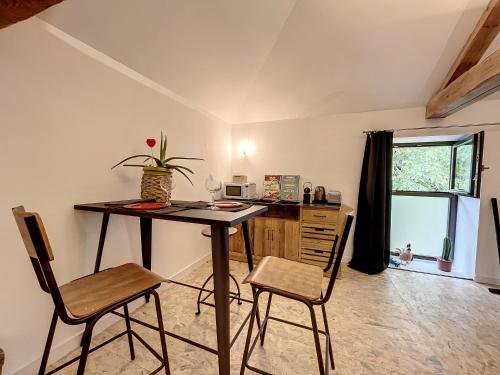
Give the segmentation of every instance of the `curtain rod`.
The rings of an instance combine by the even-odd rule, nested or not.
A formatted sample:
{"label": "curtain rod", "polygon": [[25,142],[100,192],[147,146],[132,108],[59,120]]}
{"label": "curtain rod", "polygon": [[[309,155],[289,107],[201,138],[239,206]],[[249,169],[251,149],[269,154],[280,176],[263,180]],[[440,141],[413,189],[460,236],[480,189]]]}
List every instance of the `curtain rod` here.
{"label": "curtain rod", "polygon": [[458,125],[436,126],[430,126],[411,128],[388,129],[382,130],[367,130],[363,131],[364,134],[377,133],[375,132],[382,131],[390,131],[394,132],[403,131],[420,130],[431,129],[438,129],[461,128],[475,127],[494,126],[500,126],[500,122],[494,122],[496,123],[492,123],[470,124]]}

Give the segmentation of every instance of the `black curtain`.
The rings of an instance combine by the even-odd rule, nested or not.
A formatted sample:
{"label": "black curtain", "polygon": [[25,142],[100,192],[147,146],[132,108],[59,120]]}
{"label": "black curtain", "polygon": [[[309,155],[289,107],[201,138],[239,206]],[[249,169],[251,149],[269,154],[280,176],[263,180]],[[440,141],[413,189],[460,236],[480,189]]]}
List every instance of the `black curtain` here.
{"label": "black curtain", "polygon": [[367,136],[360,182],[354,239],[353,257],[349,264],[351,268],[365,273],[372,274],[380,273],[388,267],[390,255],[391,200],[392,188],[392,159],[393,133],[389,131],[371,132]]}

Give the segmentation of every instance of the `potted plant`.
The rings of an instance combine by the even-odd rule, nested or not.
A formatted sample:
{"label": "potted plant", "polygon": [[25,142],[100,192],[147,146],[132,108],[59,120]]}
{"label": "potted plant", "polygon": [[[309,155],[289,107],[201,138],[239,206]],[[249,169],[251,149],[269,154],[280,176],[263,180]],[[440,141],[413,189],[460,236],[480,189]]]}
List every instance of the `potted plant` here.
{"label": "potted plant", "polygon": [[5,358],[5,356],[4,351],[0,348],[0,375],[1,375],[2,372],[2,368],[4,364]]}
{"label": "potted plant", "polygon": [[446,272],[450,272],[452,267],[452,260],[450,259],[452,247],[451,240],[447,237],[446,236],[443,240],[443,246],[442,257],[438,258],[437,261],[437,265],[439,270]]}
{"label": "potted plant", "polygon": [[[167,136],[161,132],[159,157],[154,157],[153,149],[156,144],[156,139],[152,138],[147,139],[146,143],[151,149],[151,155],[143,154],[134,155],[126,158],[115,165],[110,169],[113,169],[119,165],[135,167],[139,167],[143,169],[141,185],[141,198],[146,199],[153,199],[157,202],[161,202],[169,204],[173,187],[173,183],[172,176],[174,171],[180,172],[193,186],[193,183],[187,174],[195,174],[192,170],[184,166],[179,165],[174,161],[181,160],[204,160],[199,158],[183,157],[173,156],[167,158]],[[145,158],[142,164],[124,164],[125,162],[138,158]]]}

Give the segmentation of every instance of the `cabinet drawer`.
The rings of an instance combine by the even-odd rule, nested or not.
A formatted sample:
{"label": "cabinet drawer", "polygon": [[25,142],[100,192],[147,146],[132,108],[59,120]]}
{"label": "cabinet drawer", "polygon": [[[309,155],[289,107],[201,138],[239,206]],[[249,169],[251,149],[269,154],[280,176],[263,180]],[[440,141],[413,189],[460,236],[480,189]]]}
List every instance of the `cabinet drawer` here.
{"label": "cabinet drawer", "polygon": [[327,261],[312,260],[310,259],[305,258],[301,258],[301,262],[317,266],[323,268],[325,268],[327,264]]}
{"label": "cabinet drawer", "polygon": [[[319,267],[323,269],[326,267],[327,263],[327,262],[313,260],[302,258],[301,261],[303,263],[314,265]],[[341,279],[342,277],[342,271],[343,265],[341,264],[337,275],[337,279]],[[325,272],[325,276],[331,276],[333,266],[326,274]]]}
{"label": "cabinet drawer", "polygon": [[313,238],[315,234],[321,237],[314,237],[317,238],[323,238],[327,237],[330,238],[334,238],[335,236],[335,225],[325,224],[302,223],[301,230],[302,228],[302,234],[307,236],[312,235]]}
{"label": "cabinet drawer", "polygon": [[338,210],[322,209],[318,209],[304,208],[302,212],[302,221],[321,223],[336,223],[338,215]]}
{"label": "cabinet drawer", "polygon": [[334,241],[335,239],[335,235],[328,235],[316,233],[302,232],[302,238],[325,240]]}
{"label": "cabinet drawer", "polygon": [[331,228],[326,228],[314,227],[318,224],[312,224],[308,225],[304,223],[301,228],[301,234],[303,238],[309,238],[329,240],[334,241],[335,239],[335,230]]}
{"label": "cabinet drawer", "polygon": [[309,238],[304,238],[303,236],[301,243],[301,247],[304,248],[314,250],[322,250],[326,251],[331,252],[333,245],[334,241],[330,240],[325,240]]}
{"label": "cabinet drawer", "polygon": [[320,250],[302,249],[301,250],[301,258],[303,259],[307,259],[319,261],[328,262],[331,252],[327,251]]}

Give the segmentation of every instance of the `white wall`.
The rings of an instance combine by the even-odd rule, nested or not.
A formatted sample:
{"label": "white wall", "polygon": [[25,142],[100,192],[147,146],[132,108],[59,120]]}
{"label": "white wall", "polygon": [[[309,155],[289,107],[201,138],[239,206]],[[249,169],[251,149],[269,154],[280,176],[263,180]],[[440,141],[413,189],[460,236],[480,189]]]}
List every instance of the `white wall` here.
{"label": "white wall", "polygon": [[[234,125],[232,129],[232,174],[247,174],[250,180],[255,181],[261,186],[264,174],[298,174],[302,176],[302,182],[310,181],[315,185],[324,185],[328,189],[341,190],[344,202],[356,207],[361,166],[365,141],[363,130],[376,130],[425,126],[429,125],[498,122],[500,118],[500,100],[479,102],[443,120],[425,121],[425,108],[415,108],[335,115],[310,119],[287,120],[274,122]],[[494,196],[500,196],[500,127],[483,128],[486,132],[484,164],[491,168],[483,173],[483,179],[476,273],[476,279],[500,283],[500,267],[498,263],[494,229],[489,199]],[[461,131],[453,130],[400,132],[397,136],[417,136],[451,134]],[[241,146],[249,143],[254,150],[252,155],[244,158],[241,153]],[[347,257],[351,254],[352,249],[348,248]]]}
{"label": "white wall", "polygon": [[[0,269],[0,345],[6,352],[5,375],[24,367],[23,375],[36,372],[29,364],[41,355],[53,307],[50,297],[41,292],[10,211],[12,207],[22,204],[28,209],[42,213],[56,257],[53,267],[58,281],[62,283],[92,272],[101,219],[98,214],[77,212],[72,209],[74,203],[139,197],[139,169],[122,168],[111,171],[110,167],[122,158],[131,154],[146,151],[144,140],[148,137],[158,137],[162,129],[169,135],[169,154],[203,157],[207,162],[189,162],[195,171],[194,188],[179,176],[173,198],[182,199],[209,199],[204,187],[204,179],[210,170],[222,176],[230,169],[230,126],[167,97],[168,91],[154,85],[111,61],[106,65],[92,57],[91,48],[84,54],[57,37],[52,29],[38,19],[32,19],[0,31],[0,164],[1,168],[0,223],[2,242]],[[154,222],[153,270],[168,277],[209,253],[209,244],[199,234],[200,227],[196,225]],[[141,262],[138,220],[133,218],[111,217],[102,267],[107,267],[129,261]],[[82,329],[59,324],[55,339],[56,347],[75,336]]]}
{"label": "white wall", "polygon": [[[476,267],[477,249],[478,229],[480,213],[480,200],[475,198],[460,196],[458,198],[455,242],[454,255],[454,260],[453,269],[468,278],[474,278]],[[483,213],[487,216],[488,212]]]}

